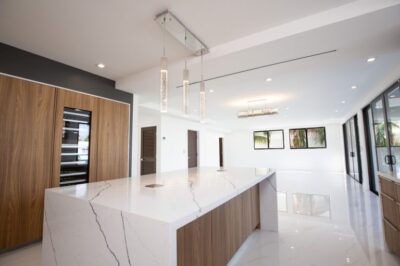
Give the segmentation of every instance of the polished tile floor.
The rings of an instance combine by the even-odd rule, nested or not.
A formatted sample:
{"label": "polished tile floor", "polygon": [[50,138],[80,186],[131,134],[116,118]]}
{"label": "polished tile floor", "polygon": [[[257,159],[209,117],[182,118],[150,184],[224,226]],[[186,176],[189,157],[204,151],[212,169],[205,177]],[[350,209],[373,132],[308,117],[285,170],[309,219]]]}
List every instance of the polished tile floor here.
{"label": "polished tile floor", "polygon": [[258,265],[301,266],[336,266],[340,265],[379,266],[400,266],[400,260],[389,252],[385,246],[382,234],[382,224],[380,218],[380,208],[378,196],[370,192],[352,179],[339,173],[286,171],[279,171],[277,181],[279,213],[279,233],[257,231],[250,236],[228,265],[239,265],[254,266]]}
{"label": "polished tile floor", "polygon": [[[318,266],[356,265],[363,266],[400,266],[400,260],[386,250],[382,235],[382,226],[379,215],[380,211],[379,198],[351,179],[337,173],[294,171],[279,171],[277,181],[279,213],[279,233],[256,231],[249,237],[230,263],[231,266],[243,265],[250,266],[262,265],[281,266],[309,266],[313,265]],[[37,243],[18,250],[0,255],[0,266],[18,266],[22,265],[37,266],[41,265],[41,244]]]}

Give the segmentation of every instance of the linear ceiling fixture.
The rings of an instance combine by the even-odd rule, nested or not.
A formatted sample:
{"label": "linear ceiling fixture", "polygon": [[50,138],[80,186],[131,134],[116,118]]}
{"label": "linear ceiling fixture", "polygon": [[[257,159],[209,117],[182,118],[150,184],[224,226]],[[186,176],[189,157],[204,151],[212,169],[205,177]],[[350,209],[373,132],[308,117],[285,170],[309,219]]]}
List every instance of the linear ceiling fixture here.
{"label": "linear ceiling fixture", "polygon": [[[167,110],[168,73],[167,68],[167,59],[165,55],[165,32],[168,32],[172,36],[186,48],[191,51],[193,55],[200,56],[209,52],[208,47],[187,28],[177,17],[167,10],[155,16],[155,21],[162,27],[163,31],[164,54],[161,60],[161,70],[160,103],[160,108],[161,112],[166,112]],[[188,116],[189,84],[189,71],[187,67],[187,58],[185,58],[185,67],[183,71],[182,85],[178,87],[182,87],[183,98],[182,102],[183,106],[182,108],[185,116]],[[205,116],[205,110],[201,111],[206,107],[202,106],[204,100],[205,103],[205,87],[204,82],[200,82],[200,112],[201,116]]]}
{"label": "linear ceiling fixture", "polygon": [[[248,69],[243,70],[217,76],[206,79],[203,81],[209,81],[235,75],[241,74],[247,72],[270,67],[282,64],[300,60],[323,55],[333,53],[338,51],[336,50],[328,50],[330,51],[326,51],[295,58],[290,59],[273,63]],[[188,84],[191,85],[199,83],[200,83],[200,81],[195,81]],[[180,84],[177,88],[178,88],[182,87],[181,86]]]}
{"label": "linear ceiling fixture", "polygon": [[[163,56],[161,57],[160,64],[160,112],[167,112],[168,91],[168,71],[167,67],[168,63],[168,58],[166,57],[165,48],[165,29],[163,32]],[[165,26],[165,19],[166,21],[165,17],[163,22],[164,28]]]}
{"label": "linear ceiling fixture", "polygon": [[245,118],[259,116],[271,115],[278,114],[278,109],[276,108],[271,108],[267,106],[267,100],[265,99],[260,99],[256,100],[248,101],[248,106],[247,110],[238,112],[238,118]]}
{"label": "linear ceiling fixture", "polygon": [[173,14],[170,11],[166,10],[156,16],[155,21],[166,31],[170,34],[183,45],[195,55],[200,56],[201,54],[205,54],[209,52],[208,47],[197,37]]}

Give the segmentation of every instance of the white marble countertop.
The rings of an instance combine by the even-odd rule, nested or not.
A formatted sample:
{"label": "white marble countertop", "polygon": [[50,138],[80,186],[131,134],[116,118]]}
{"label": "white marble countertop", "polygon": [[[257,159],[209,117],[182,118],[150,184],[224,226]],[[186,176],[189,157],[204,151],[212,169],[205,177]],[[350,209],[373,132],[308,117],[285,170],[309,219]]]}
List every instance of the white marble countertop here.
{"label": "white marble countertop", "polygon": [[[228,168],[223,171],[217,171],[218,168],[192,168],[184,170],[147,175],[136,178],[126,178],[64,187],[47,189],[45,193],[53,193],[86,201],[92,204],[111,208],[167,223],[173,227],[178,228],[220,205],[258,183],[274,174],[273,169],[259,168]],[[150,184],[159,184],[163,186],[152,188],[145,187]]]}
{"label": "white marble countertop", "polygon": [[378,171],[378,175],[390,180],[391,180],[397,183],[400,183],[400,173],[397,173],[397,174],[393,172],[389,173],[381,172]]}

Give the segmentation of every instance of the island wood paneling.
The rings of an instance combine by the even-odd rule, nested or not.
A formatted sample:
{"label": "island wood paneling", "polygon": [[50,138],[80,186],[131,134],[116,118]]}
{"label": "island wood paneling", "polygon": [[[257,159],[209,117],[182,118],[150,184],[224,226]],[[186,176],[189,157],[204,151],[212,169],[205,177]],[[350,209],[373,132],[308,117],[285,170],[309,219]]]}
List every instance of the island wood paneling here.
{"label": "island wood paneling", "polygon": [[53,133],[55,94],[55,88],[19,79],[4,76],[0,76],[0,251],[16,247],[42,238],[44,192],[51,184],[53,154]]}
{"label": "island wood paneling", "polygon": [[212,254],[212,237],[211,231],[212,227],[211,218],[211,213],[209,212],[192,222],[185,226],[181,228],[177,231],[177,236],[178,250],[181,250],[183,252],[178,252],[178,257],[179,265],[188,265],[195,266],[212,265],[212,257],[209,255]]}
{"label": "island wood paneling", "polygon": [[129,133],[129,105],[102,99],[98,99],[98,126],[97,130],[98,134],[97,147],[97,181],[127,177],[129,172],[128,167],[128,155],[129,141],[128,137]]}
{"label": "island wood paneling", "polygon": [[195,265],[208,265],[219,266],[226,265],[245,240],[260,223],[259,196],[259,186],[256,185],[218,207],[207,213],[190,223],[177,230],[177,249],[178,265],[182,266]]}
{"label": "island wood paneling", "polygon": [[57,89],[55,117],[54,138],[54,148],[53,179],[52,183],[53,187],[58,187],[60,182],[60,171],[61,151],[63,128],[63,113],[65,107],[75,108],[91,112],[91,122],[90,145],[90,149],[89,178],[89,182],[93,182],[96,181],[97,171],[96,161],[91,158],[97,154],[97,134],[98,112],[97,110],[98,106],[98,98],[88,95],[71,91],[61,89]]}

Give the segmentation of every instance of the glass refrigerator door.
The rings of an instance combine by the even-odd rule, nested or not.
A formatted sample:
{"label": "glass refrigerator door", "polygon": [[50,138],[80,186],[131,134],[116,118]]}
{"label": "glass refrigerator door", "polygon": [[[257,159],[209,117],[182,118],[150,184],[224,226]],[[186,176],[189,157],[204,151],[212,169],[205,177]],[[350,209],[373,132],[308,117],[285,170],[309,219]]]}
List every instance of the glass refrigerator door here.
{"label": "glass refrigerator door", "polygon": [[89,155],[90,145],[91,113],[88,111],[70,108],[65,108],[64,111],[63,123],[62,146],[60,173],[60,186],[87,183],[89,175]]}

